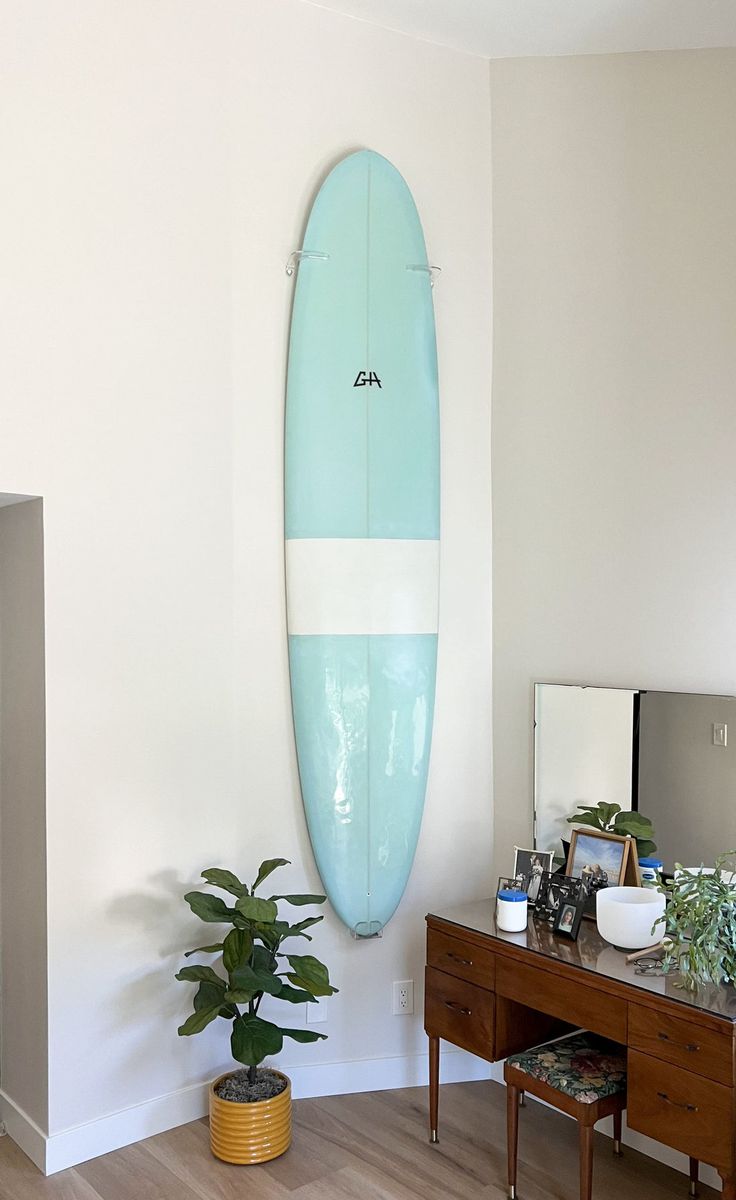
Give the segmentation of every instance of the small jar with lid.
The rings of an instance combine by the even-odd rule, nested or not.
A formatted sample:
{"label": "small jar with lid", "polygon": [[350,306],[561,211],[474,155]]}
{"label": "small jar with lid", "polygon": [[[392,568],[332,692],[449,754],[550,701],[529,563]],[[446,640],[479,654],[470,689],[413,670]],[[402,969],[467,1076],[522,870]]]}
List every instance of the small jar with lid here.
{"label": "small jar with lid", "polygon": [[663,861],[654,857],[644,857],[639,860],[639,864],[642,886],[656,890],[660,886],[663,868]]}
{"label": "small jar with lid", "polygon": [[496,922],[498,929],[507,932],[520,932],[526,929],[527,925],[528,901],[528,893],[522,890],[500,887],[497,893],[496,904]]}

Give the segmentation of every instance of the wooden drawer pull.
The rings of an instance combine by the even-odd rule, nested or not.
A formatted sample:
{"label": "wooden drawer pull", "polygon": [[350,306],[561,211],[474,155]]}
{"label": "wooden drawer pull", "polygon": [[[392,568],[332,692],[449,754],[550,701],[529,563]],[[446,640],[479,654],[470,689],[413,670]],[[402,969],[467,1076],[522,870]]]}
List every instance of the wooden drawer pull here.
{"label": "wooden drawer pull", "polygon": [[[700,1046],[693,1043],[687,1043],[684,1047],[685,1050],[689,1052],[696,1052],[700,1051]],[[670,1042],[669,1034],[659,1031],[658,1036],[659,1039],[666,1042]]]}
{"label": "wooden drawer pull", "polygon": [[473,967],[473,961],[462,957],[450,951],[449,950],[445,956],[461,965],[469,967]]}
{"label": "wooden drawer pull", "polygon": [[445,1001],[445,1005],[447,1008],[464,1016],[472,1016],[472,1010],[463,1006],[456,1002],[447,1000],[449,1001]]}
{"label": "wooden drawer pull", "polygon": [[665,1092],[659,1091],[658,1090],[657,1094],[659,1098],[674,1106],[682,1108],[690,1112],[698,1112],[698,1107],[689,1103],[673,1101]]}

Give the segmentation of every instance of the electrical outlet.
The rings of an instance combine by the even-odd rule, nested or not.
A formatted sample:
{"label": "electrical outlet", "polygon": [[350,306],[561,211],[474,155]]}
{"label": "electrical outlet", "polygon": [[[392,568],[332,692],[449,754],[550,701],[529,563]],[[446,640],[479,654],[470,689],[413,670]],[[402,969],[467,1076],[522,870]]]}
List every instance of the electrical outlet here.
{"label": "electrical outlet", "polygon": [[306,1023],[312,1025],[322,1023],[327,1021],[327,1006],[323,1003],[313,1003],[307,1002],[306,1007]]}
{"label": "electrical outlet", "polygon": [[393,1015],[409,1015],[414,1013],[414,984],[413,980],[393,981],[393,998],[392,1011]]}

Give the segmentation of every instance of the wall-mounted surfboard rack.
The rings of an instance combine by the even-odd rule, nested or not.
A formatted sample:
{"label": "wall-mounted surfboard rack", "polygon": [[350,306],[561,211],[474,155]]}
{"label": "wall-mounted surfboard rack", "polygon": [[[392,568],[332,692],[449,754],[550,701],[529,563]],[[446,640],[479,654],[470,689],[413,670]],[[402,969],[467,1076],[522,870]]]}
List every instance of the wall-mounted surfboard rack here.
{"label": "wall-mounted surfboard rack", "polygon": [[409,264],[406,268],[407,271],[422,272],[429,274],[430,280],[430,286],[434,288],[437,277],[441,274],[442,268],[436,265],[414,264]]}
{"label": "wall-mounted surfboard rack", "polygon": [[286,275],[290,277],[294,274],[296,268],[303,259],[307,259],[325,261],[329,259],[329,254],[325,252],[300,250],[294,250],[289,256],[286,266]]}

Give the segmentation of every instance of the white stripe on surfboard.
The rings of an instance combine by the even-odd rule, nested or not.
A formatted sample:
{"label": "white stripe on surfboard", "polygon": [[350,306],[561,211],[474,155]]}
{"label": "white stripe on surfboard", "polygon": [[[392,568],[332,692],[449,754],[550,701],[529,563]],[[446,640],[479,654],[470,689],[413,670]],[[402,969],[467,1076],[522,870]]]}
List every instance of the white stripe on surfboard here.
{"label": "white stripe on surfboard", "polygon": [[406,539],[286,539],[286,558],[288,630],[292,634],[435,634],[438,627],[439,541]]}

